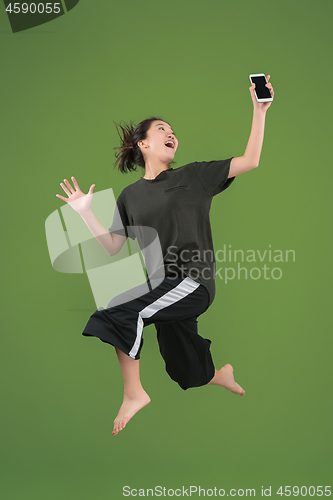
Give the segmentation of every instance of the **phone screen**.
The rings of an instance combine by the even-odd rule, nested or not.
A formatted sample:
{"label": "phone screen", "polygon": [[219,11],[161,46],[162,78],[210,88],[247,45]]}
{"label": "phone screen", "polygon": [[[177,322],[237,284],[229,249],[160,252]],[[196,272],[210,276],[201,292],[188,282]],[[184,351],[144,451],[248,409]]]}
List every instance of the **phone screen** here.
{"label": "phone screen", "polygon": [[252,77],[253,84],[254,82],[255,84],[255,90],[258,97],[258,99],[265,98],[270,98],[271,96],[269,89],[266,86],[265,88],[266,80],[264,76],[260,76],[256,77]]}

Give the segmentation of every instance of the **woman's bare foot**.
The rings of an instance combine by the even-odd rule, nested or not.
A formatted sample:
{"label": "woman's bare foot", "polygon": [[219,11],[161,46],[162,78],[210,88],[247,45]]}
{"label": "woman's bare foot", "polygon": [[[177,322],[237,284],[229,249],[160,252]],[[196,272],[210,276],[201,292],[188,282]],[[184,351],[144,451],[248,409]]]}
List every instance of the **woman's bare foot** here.
{"label": "woman's bare foot", "polygon": [[123,402],[116,418],[114,421],[114,428],[111,434],[115,435],[124,428],[129,420],[141,409],[150,403],[150,399],[147,393],[143,390],[132,398],[127,396],[124,396]]}
{"label": "woman's bare foot", "polygon": [[215,374],[212,380],[207,384],[218,385],[224,387],[234,393],[244,396],[245,392],[239,384],[235,382],[233,374],[233,368],[231,364],[227,364],[219,370],[215,370]]}

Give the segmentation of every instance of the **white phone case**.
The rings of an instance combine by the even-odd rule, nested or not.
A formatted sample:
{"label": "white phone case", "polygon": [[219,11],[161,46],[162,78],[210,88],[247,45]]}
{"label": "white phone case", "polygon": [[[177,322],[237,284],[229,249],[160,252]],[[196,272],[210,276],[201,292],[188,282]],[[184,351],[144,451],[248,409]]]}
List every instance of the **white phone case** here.
{"label": "white phone case", "polygon": [[[255,90],[255,94],[258,102],[271,102],[273,99],[273,97],[267,98],[263,98],[259,99]],[[252,85],[252,82],[253,84],[252,77],[256,77],[263,76],[265,79],[266,84],[267,82],[265,75],[266,74],[260,73],[262,74],[250,74],[249,77]]]}

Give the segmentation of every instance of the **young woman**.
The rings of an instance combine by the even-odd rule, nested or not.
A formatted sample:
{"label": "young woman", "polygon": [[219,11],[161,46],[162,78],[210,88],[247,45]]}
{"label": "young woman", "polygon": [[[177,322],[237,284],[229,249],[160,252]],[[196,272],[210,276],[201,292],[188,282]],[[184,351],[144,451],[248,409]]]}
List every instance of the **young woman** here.
{"label": "young woman", "polygon": [[[112,225],[108,230],[101,225],[90,209],[94,184],[85,195],[80,189],[76,179],[72,177],[73,187],[66,178],[60,185],[69,198],[55,195],[71,206],[83,219],[93,235],[110,256],[119,252],[128,237],[137,238],[141,248],[143,228],[152,228],[157,232],[162,253],[163,280],[157,280],[160,269],[157,265],[145,284],[116,297],[110,303],[106,309],[101,308],[91,316],[83,332],[84,336],[95,336],[114,346],[119,360],[124,382],[124,399],[114,423],[113,435],[117,434],[137,412],[151,401],[141,384],[139,370],[139,359],[143,342],[142,333],[144,326],[155,324],[160,351],[165,363],[168,374],[184,389],[211,384],[222,386],[236,394],[244,395],[245,391],[234,379],[232,366],[228,363],[219,370],[215,369],[210,352],[211,341],[200,336],[197,330],[197,319],[211,304],[215,295],[215,263],[209,216],[209,212],[212,198],[230,186],[236,176],[258,166],[262,147],[266,112],[272,102],[259,103],[256,98],[253,84],[250,89],[253,106],[253,118],[250,136],[244,155],[220,161],[190,163],[175,169],[170,167],[178,146],[178,141],[170,125],[162,119],[153,117],[143,121],[135,128],[131,125],[122,129],[122,144],[116,154],[119,170],[123,173],[134,170],[139,166],[145,169],[145,175],[122,191],[119,197]],[[274,97],[274,92],[268,76],[267,85]]]}

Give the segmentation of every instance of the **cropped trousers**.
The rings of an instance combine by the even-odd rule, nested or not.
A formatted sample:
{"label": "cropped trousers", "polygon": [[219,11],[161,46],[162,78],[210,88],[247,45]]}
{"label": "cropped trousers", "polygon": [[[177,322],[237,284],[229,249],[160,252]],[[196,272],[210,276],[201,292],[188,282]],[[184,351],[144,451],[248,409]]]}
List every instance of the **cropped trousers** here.
{"label": "cropped trousers", "polygon": [[167,373],[184,390],[194,387],[205,385],[212,379],[215,373],[215,369],[210,351],[211,340],[200,337],[198,333],[198,323],[197,318],[209,308],[209,296],[205,287],[188,277],[184,278],[176,278],[166,277],[159,285],[152,289],[147,287],[147,283],[131,289],[111,300],[106,309],[100,308],[92,314],[81,335],[98,337],[101,341],[117,347],[134,359],[139,359],[143,343],[143,328],[151,324],[155,326],[160,353],[164,360]]}

